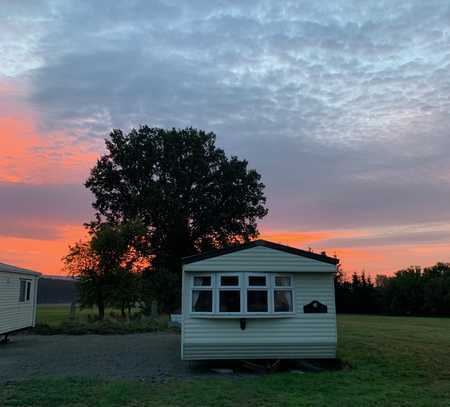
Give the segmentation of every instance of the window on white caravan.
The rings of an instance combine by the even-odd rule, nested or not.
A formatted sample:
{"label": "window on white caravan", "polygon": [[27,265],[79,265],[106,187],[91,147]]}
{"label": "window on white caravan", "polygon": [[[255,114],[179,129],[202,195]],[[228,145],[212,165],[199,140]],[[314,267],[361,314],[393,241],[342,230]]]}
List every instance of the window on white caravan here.
{"label": "window on white caravan", "polygon": [[293,312],[293,297],[292,280],[292,276],[286,275],[276,275],[274,279],[274,287],[273,292],[274,298],[274,312]]}
{"label": "window on white caravan", "polygon": [[258,275],[247,275],[247,312],[251,313],[256,312],[262,312],[266,313],[269,311],[268,296],[269,289],[268,280],[268,275],[264,274]]}
{"label": "window on white caravan", "polygon": [[240,275],[224,274],[219,276],[220,277],[219,284],[219,313],[237,313],[241,312],[241,298]]}
{"label": "window on white caravan", "polygon": [[31,295],[31,281],[27,281],[26,288],[27,286],[26,291],[26,301],[30,301]]}
{"label": "window on white caravan", "polygon": [[20,283],[19,300],[21,302],[25,302],[26,293],[26,289],[27,281],[23,279],[20,279]]}
{"label": "window on white caravan", "polygon": [[211,275],[197,275],[193,277],[192,302],[192,312],[204,312],[211,313],[213,310],[213,298],[212,283],[212,279]]}

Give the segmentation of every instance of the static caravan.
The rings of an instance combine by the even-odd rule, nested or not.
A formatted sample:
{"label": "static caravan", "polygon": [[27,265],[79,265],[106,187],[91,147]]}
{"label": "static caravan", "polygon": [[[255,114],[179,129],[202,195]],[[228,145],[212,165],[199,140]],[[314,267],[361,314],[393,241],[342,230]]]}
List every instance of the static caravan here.
{"label": "static caravan", "polygon": [[35,325],[36,315],[37,289],[40,273],[6,264],[0,263],[0,336],[4,335],[5,337],[10,333],[24,329]]}
{"label": "static caravan", "polygon": [[262,240],[256,240],[239,246],[184,258],[182,282],[182,328],[181,355],[184,360],[249,359],[318,359],[335,358],[337,337],[334,286],[334,278],[339,259]]}

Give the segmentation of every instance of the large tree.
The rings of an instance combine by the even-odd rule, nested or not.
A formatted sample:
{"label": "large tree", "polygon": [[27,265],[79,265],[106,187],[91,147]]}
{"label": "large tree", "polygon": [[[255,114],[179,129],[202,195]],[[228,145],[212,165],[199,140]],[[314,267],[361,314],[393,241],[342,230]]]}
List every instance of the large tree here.
{"label": "large tree", "polygon": [[265,206],[264,186],[260,180],[260,176],[254,169],[248,169],[248,162],[233,156],[229,158],[215,145],[216,135],[191,128],[166,130],[144,126],[125,134],[120,130],[114,130],[106,141],[107,153],[99,159],[85,185],[95,196],[94,207],[97,212],[96,220],[89,225],[94,230],[105,221],[116,224],[133,219],[138,219],[146,226],[146,254],[165,270],[175,272],[179,271],[181,257],[202,251],[231,245],[258,237],[257,220],[263,218],[268,212]]}

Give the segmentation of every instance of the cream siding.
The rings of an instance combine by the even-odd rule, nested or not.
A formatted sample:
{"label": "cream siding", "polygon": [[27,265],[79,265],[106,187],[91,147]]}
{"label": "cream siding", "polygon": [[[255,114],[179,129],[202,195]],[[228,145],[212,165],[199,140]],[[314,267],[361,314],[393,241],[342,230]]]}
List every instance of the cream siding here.
{"label": "cream siding", "polygon": [[[189,360],[214,359],[319,358],[336,358],[336,322],[333,278],[336,266],[264,247],[256,247],[233,253],[185,265],[183,276],[183,295],[182,358]],[[239,317],[231,319],[216,317],[201,317],[191,314],[190,294],[193,271],[203,272],[226,271],[257,272],[290,272],[294,278],[294,314],[282,317],[272,314],[270,318],[258,318],[246,316],[246,330],[241,330]],[[305,314],[302,307],[314,300],[319,301],[328,306],[328,313],[318,314]]]}
{"label": "cream siding", "polygon": [[[35,274],[27,274],[23,272],[5,272],[0,270],[0,335],[35,325],[36,311],[37,289],[38,276]],[[20,288],[20,279],[31,280],[31,285],[30,300],[26,302],[19,302]]]}
{"label": "cream siding", "polygon": [[300,272],[304,271],[309,272],[335,272],[337,266],[312,259],[261,246],[258,246],[247,249],[191,263],[184,266],[184,271],[243,271],[266,272]]}

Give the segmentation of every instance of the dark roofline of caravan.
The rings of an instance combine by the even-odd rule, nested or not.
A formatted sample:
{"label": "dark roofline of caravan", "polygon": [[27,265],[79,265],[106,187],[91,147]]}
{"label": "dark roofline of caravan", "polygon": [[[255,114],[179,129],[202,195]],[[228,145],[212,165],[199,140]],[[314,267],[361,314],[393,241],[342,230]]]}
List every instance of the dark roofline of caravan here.
{"label": "dark roofline of caravan", "polygon": [[38,277],[41,276],[41,273],[31,270],[19,267],[4,263],[0,263],[0,272],[16,273],[21,274],[26,274],[36,276]]}
{"label": "dark roofline of caravan", "polygon": [[235,252],[255,247],[261,246],[285,252],[291,254],[313,259],[322,262],[336,265],[339,263],[339,259],[325,255],[303,250],[288,246],[260,239],[230,247],[207,252],[182,258],[182,263],[187,264]]}

